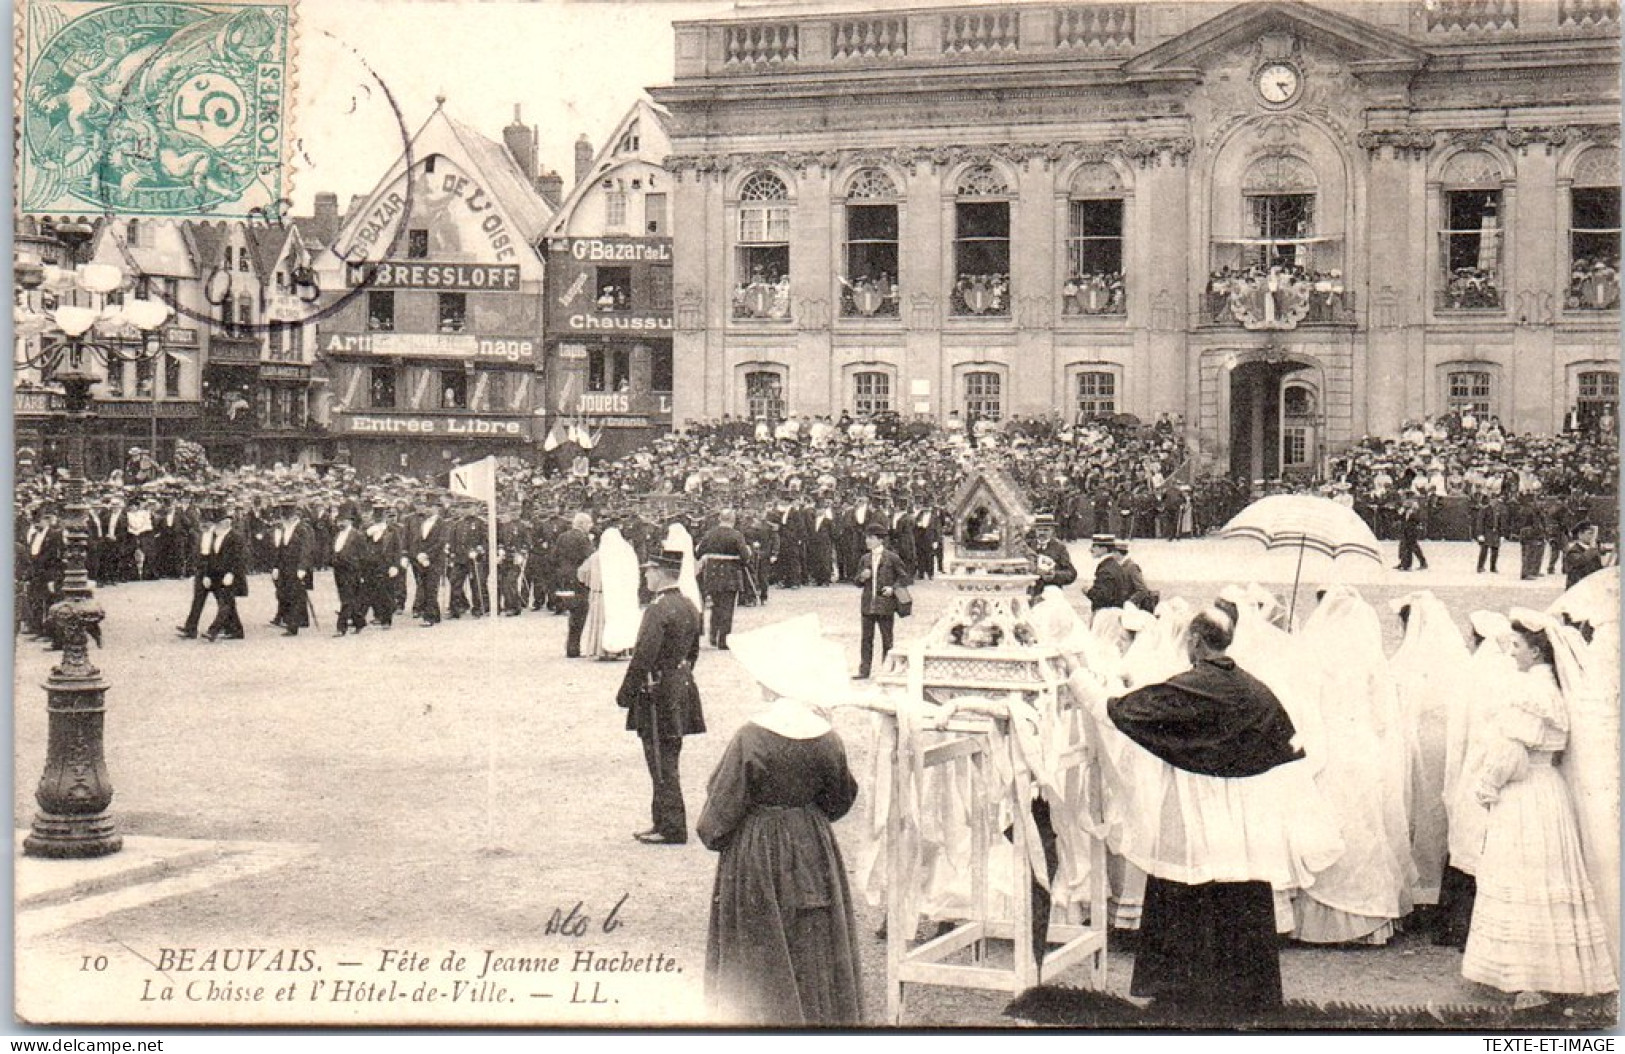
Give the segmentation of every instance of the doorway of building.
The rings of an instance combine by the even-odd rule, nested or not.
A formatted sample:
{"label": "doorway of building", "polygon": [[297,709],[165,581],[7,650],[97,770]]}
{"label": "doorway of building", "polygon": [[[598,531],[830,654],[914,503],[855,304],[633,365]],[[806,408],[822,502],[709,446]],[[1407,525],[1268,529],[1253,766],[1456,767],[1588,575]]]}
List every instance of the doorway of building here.
{"label": "doorway of building", "polygon": [[1307,368],[1303,363],[1288,361],[1256,361],[1239,364],[1230,372],[1230,475],[1247,481],[1275,479],[1285,475],[1312,474],[1318,459],[1317,397],[1312,387],[1304,383],[1288,382],[1288,377]]}

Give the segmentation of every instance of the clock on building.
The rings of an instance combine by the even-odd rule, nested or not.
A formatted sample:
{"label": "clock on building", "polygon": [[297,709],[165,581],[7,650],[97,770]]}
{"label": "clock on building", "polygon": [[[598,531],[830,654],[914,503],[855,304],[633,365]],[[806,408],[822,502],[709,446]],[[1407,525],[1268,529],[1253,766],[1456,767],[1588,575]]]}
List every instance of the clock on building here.
{"label": "clock on building", "polygon": [[1301,89],[1301,76],[1297,68],[1289,62],[1276,61],[1265,64],[1257,71],[1255,85],[1260,97],[1265,103],[1276,106],[1284,106],[1295,100]]}

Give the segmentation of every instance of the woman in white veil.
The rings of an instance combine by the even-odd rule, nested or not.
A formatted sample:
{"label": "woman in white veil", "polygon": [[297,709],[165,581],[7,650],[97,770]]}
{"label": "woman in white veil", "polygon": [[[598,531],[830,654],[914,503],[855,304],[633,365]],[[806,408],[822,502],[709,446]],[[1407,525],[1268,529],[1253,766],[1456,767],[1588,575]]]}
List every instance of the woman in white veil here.
{"label": "woman in white veil", "polygon": [[1421,590],[1390,602],[1406,628],[1403,641],[1388,663],[1412,745],[1410,797],[1411,836],[1410,847],[1418,875],[1413,897],[1417,905],[1438,905],[1448,841],[1445,778],[1449,713],[1470,704],[1473,688],[1466,672],[1470,653],[1447,607],[1434,594]]}
{"label": "woman in white veil", "polygon": [[640,619],[638,600],[639,562],[635,551],[616,527],[609,527],[601,534],[597,551],[584,562],[578,573],[580,580],[590,588],[587,622],[583,632],[582,652],[599,659],[614,659],[631,650],[636,642]]}
{"label": "woman in white veil", "polygon": [[678,579],[678,591],[688,599],[703,613],[705,608],[704,601],[697,583],[697,575],[694,543],[692,537],[684,525],[679,522],[674,522],[669,526],[662,548],[666,551],[679,551],[683,553],[683,560]]}
{"label": "woman in white veil", "polygon": [[1300,646],[1320,661],[1318,692],[1327,745],[1316,783],[1334,807],[1347,852],[1294,901],[1296,939],[1311,943],[1385,944],[1395,934],[1397,921],[1410,912],[1414,875],[1404,803],[1410,752],[1402,727],[1382,645],[1382,630],[1375,610],[1350,586],[1330,586],[1300,634]]}

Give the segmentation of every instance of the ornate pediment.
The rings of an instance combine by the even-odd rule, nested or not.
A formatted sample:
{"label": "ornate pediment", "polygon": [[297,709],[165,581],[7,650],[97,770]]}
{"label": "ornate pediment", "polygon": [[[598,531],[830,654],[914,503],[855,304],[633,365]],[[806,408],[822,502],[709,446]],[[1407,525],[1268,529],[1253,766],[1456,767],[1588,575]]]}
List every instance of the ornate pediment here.
{"label": "ornate pediment", "polygon": [[1291,0],[1268,0],[1264,2],[1240,4],[1128,61],[1122,68],[1133,79],[1200,76],[1200,71],[1216,58],[1233,52],[1237,47],[1261,43],[1267,52],[1271,41],[1295,37],[1334,52],[1354,73],[1417,70],[1425,64],[1428,55],[1404,36],[1353,17]]}

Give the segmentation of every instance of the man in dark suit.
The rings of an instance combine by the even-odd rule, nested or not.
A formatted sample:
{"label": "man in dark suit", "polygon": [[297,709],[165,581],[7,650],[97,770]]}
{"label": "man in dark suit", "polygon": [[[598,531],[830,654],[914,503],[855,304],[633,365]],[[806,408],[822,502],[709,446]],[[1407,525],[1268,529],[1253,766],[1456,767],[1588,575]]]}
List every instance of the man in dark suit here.
{"label": "man in dark suit", "polygon": [[27,543],[28,612],[26,621],[31,632],[38,636],[48,636],[48,610],[60,594],[65,564],[65,536],[55,511],[47,509],[42,511],[36,522],[29,532]]}
{"label": "man in dark suit", "polygon": [[281,627],[285,636],[295,636],[300,629],[309,625],[308,592],[313,583],[313,535],[308,525],[304,523],[293,503],[285,501],[278,504],[277,509],[281,519],[271,532],[271,575],[274,585],[277,607],[273,624]]}
{"label": "man in dark suit", "polygon": [[367,543],[364,564],[362,568],[364,613],[369,612],[373,623],[384,629],[392,628],[393,615],[397,609],[396,594],[397,583],[404,586],[406,560],[399,528],[389,520],[389,507],[382,503],[375,503],[372,508],[372,522],[365,529]]}
{"label": "man in dark suit", "polygon": [[866,497],[860,496],[852,507],[843,511],[836,533],[837,554],[842,581],[853,581],[865,551],[865,531],[876,515]]}
{"label": "man in dark suit", "polygon": [[701,700],[691,671],[698,656],[702,617],[696,607],[677,588],[684,553],[665,549],[644,567],[647,586],[656,597],[642,615],[638,638],[616,699],[619,706],[627,710],[625,729],[639,734],[652,784],[651,827],[633,836],[646,844],[684,844],[689,836],[679,770],[683,737],[706,732]]}
{"label": "man in dark suit", "polygon": [[343,637],[352,627],[358,635],[366,626],[367,592],[365,569],[374,559],[369,551],[370,544],[364,532],[359,528],[357,510],[352,506],[346,506],[339,512],[337,529],[332,548],[331,565],[340,606],[337,618],[336,637]]}
{"label": "man in dark suit", "polygon": [[208,567],[213,555],[215,524],[222,512],[218,506],[204,505],[198,512],[198,533],[195,545],[190,545],[187,560],[192,568],[193,589],[191,602],[188,614],[182,625],[177,628],[177,633],[184,639],[196,639],[205,603],[211,594],[211,584]]}
{"label": "man in dark suit", "polygon": [[751,555],[750,544],[736,526],[736,512],[730,508],[719,512],[717,526],[706,532],[695,551],[698,562],[698,578],[704,594],[711,602],[711,618],[707,641],[714,647],[723,650],[728,648],[727,640],[732,628],[734,609],[744,584],[744,568]]}
{"label": "man in dark suit", "polygon": [[1525,493],[1520,496],[1512,514],[1514,528],[1517,532],[1520,544],[1521,556],[1520,580],[1530,580],[1540,577],[1542,562],[1545,552],[1547,530],[1546,519],[1540,506],[1533,494]]}
{"label": "man in dark suit", "polygon": [[826,586],[831,583],[834,573],[836,519],[834,511],[827,501],[821,501],[814,512],[807,540],[807,569],[809,581],[816,586]]}
{"label": "man in dark suit", "polygon": [[594,552],[594,543],[590,535],[594,523],[590,514],[578,511],[573,518],[570,527],[560,534],[551,547],[551,588],[557,607],[568,614],[566,653],[567,658],[580,658],[581,638],[587,619],[589,596],[576,575],[580,567]]}
{"label": "man in dark suit", "polygon": [[881,658],[883,662],[893,645],[894,623],[898,608],[895,592],[897,588],[910,586],[912,579],[902,559],[885,545],[889,533],[886,523],[874,518],[868,525],[866,532],[867,551],[856,570],[855,583],[861,587],[860,613],[862,618],[859,680],[871,676],[874,654],[874,636],[878,630],[881,640]]}
{"label": "man in dark suit", "polygon": [[1096,533],[1091,540],[1091,554],[1097,558],[1093,581],[1086,595],[1095,611],[1111,608],[1120,608],[1134,595],[1136,588],[1133,577],[1124,565],[1116,550],[1117,539],[1112,534]]}
{"label": "man in dark suit", "polygon": [[918,564],[914,532],[914,513],[905,499],[890,515],[889,524],[888,547],[895,552],[903,563],[906,572],[911,579],[917,574]]}
{"label": "man in dark suit", "polygon": [[448,528],[439,508],[431,508],[422,519],[412,525],[407,547],[416,583],[416,591],[413,614],[422,620],[423,626],[432,626],[440,623],[439,588],[446,564]]}
{"label": "man in dark suit", "polygon": [[916,511],[914,519],[914,540],[918,577],[929,579],[940,569],[941,551],[941,514],[928,500]]}
{"label": "man in dark suit", "polygon": [[1563,570],[1565,574],[1565,589],[1572,588],[1589,575],[1608,565],[1608,557],[1598,544],[1599,531],[1595,524],[1583,521],[1574,528],[1574,539],[1566,548],[1563,555]]}
{"label": "man in dark suit", "polygon": [[1473,517],[1473,532],[1479,547],[1477,562],[1477,572],[1497,573],[1498,556],[1503,534],[1506,528],[1506,512],[1499,499],[1488,495],[1481,495],[1476,499]]}
{"label": "man in dark suit", "polygon": [[1428,564],[1420,546],[1426,527],[1419,501],[1410,497],[1402,503],[1399,518],[1399,563],[1396,569],[1410,572],[1414,560],[1422,571],[1428,570]]}
{"label": "man in dark suit", "polygon": [[1066,587],[1077,580],[1077,572],[1066,546],[1056,536],[1056,520],[1052,514],[1038,514],[1032,525],[1034,534],[1033,559],[1037,577],[1030,591],[1035,599],[1049,586]]}
{"label": "man in dark suit", "polygon": [[223,636],[227,639],[242,639],[245,633],[236,605],[238,598],[248,595],[249,547],[243,532],[234,529],[232,509],[226,507],[211,534],[212,543],[210,552],[203,554],[206,587],[217,604],[216,616],[203,638],[210,643]]}

